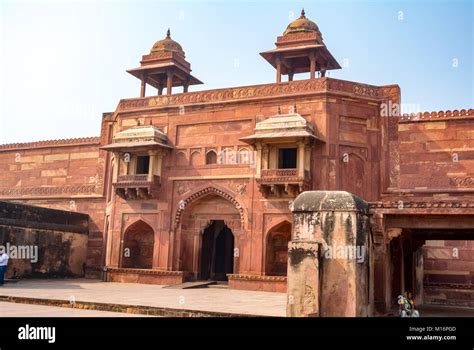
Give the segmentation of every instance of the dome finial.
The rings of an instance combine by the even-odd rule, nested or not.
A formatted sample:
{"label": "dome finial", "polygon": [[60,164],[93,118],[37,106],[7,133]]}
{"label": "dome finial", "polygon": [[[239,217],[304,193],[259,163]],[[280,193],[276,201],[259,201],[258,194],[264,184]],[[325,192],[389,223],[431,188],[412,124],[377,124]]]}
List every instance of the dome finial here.
{"label": "dome finial", "polygon": [[305,13],[304,8],[302,8],[301,13],[301,17],[299,18],[305,18]]}
{"label": "dome finial", "polygon": [[166,38],[169,39],[171,38],[170,34],[170,30],[169,27],[166,34]]}

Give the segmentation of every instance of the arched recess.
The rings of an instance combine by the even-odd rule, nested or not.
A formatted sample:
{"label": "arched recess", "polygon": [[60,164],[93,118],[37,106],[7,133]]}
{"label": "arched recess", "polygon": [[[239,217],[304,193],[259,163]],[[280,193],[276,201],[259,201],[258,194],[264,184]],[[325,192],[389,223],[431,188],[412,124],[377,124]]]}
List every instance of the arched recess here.
{"label": "arched recess", "polygon": [[237,163],[240,164],[251,164],[251,152],[249,148],[245,147],[240,147],[238,151],[238,158]]}
{"label": "arched recess", "polygon": [[291,223],[285,220],[274,226],[268,231],[266,238],[265,265],[265,274],[272,276],[286,276],[287,272],[288,250],[288,243],[291,238],[291,233],[292,227]]}
{"label": "arched recess", "polygon": [[194,166],[203,165],[202,159],[201,152],[197,150],[191,152],[190,161],[191,166]]}
{"label": "arched recess", "polygon": [[188,164],[188,160],[185,153],[186,152],[180,151],[176,153],[176,165],[179,166],[187,166]]}
{"label": "arched recess", "polygon": [[151,226],[142,220],[138,220],[127,228],[124,232],[122,250],[122,268],[152,269],[153,260],[154,240],[154,231]]}
{"label": "arched recess", "polygon": [[206,153],[206,164],[217,164],[217,153],[213,150],[211,150]]}

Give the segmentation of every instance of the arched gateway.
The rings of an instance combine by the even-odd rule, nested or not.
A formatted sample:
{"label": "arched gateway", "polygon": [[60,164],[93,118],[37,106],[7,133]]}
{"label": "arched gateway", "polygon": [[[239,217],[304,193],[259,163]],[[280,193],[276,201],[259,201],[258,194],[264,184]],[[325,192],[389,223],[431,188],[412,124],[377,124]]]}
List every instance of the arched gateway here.
{"label": "arched gateway", "polygon": [[179,224],[176,230],[176,238],[173,262],[174,268],[191,274],[197,280],[227,280],[227,274],[237,273],[238,269],[239,249],[239,237],[242,229],[241,224],[241,213],[233,202],[215,192],[210,191],[189,203],[181,212]]}

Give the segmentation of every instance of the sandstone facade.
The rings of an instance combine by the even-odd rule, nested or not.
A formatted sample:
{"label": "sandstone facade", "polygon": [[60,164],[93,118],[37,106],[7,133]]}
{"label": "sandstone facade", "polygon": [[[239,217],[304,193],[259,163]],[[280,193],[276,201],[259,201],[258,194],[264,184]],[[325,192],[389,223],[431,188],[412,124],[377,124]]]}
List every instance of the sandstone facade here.
{"label": "sandstone facade", "polygon": [[[376,86],[326,77],[326,70],[341,68],[324,44],[319,28],[302,14],[277,40],[277,48],[261,54],[276,70],[276,83],[190,92],[187,86],[201,82],[190,74],[190,64],[185,61],[183,48],[169,36],[156,43],[137,68],[128,71],[141,80],[140,97],[122,99],[114,112],[103,114],[101,137],[7,145],[0,146],[0,199],[85,213],[90,215],[87,263],[88,275],[115,281],[168,284],[199,279],[227,279],[231,288],[286,291],[287,245],[291,236],[293,221],[289,206],[299,193],[310,190],[348,191],[369,203],[373,247],[374,298],[377,311],[386,312],[401,291],[412,290],[420,301],[423,285],[421,248],[426,240],[469,240],[474,224],[474,152],[471,128],[474,110],[437,112],[406,116],[387,112],[387,106],[400,106],[400,88],[396,85]],[[433,271],[442,265],[433,260],[439,249],[425,248],[426,283],[433,283]],[[472,271],[468,263],[449,263],[463,276]],[[472,260],[472,250],[463,248],[464,262]],[[294,80],[295,73],[310,73],[309,79]],[[146,96],[146,86],[157,88],[156,96]],[[175,93],[181,85],[184,92]]]}

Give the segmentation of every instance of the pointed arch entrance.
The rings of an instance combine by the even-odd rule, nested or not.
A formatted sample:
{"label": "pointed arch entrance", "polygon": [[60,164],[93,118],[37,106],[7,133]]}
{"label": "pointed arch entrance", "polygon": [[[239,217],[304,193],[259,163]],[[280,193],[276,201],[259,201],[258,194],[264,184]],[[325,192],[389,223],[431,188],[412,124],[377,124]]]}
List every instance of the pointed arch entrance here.
{"label": "pointed arch entrance", "polygon": [[173,268],[187,273],[197,280],[227,280],[227,275],[239,272],[240,246],[240,237],[242,233],[241,211],[234,202],[219,194],[209,191],[185,206],[179,215],[180,219],[175,232],[176,237],[174,243]]}
{"label": "pointed arch entrance", "polygon": [[154,237],[154,229],[142,220],[139,220],[128,227],[123,236],[122,263],[122,268],[152,269],[153,261]]}
{"label": "pointed arch entrance", "polygon": [[200,258],[200,272],[199,279],[206,280],[218,280],[220,281],[227,280],[227,274],[233,273],[234,265],[234,236],[231,229],[226,225],[223,220],[213,220],[209,226],[203,231]]}

